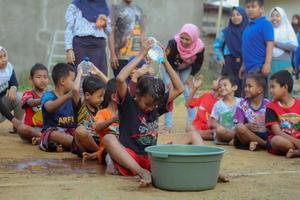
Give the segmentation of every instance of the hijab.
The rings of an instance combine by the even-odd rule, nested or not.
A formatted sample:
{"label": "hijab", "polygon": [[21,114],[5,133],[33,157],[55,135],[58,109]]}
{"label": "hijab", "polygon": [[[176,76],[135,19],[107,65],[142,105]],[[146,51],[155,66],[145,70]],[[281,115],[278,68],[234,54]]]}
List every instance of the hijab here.
{"label": "hijab", "polygon": [[[194,62],[196,58],[196,54],[200,52],[204,49],[204,45],[203,41],[199,38],[200,36],[200,31],[198,27],[196,25],[192,24],[185,24],[181,29],[175,36],[174,38],[177,44],[177,49],[183,61],[187,62],[188,63]],[[187,47],[183,47],[180,40],[180,36],[183,32],[184,33],[188,34],[192,41],[190,45]]]}
{"label": "hijab", "polygon": [[82,14],[82,16],[90,22],[95,23],[99,15],[104,14],[102,15],[108,16],[109,14],[109,8],[107,4],[106,0],[73,0],[72,4],[74,4],[77,8],[81,10]]}
{"label": "hijab", "polygon": [[[8,62],[5,68],[4,69],[0,69],[0,85],[9,81],[13,73],[13,66]],[[1,51],[5,53],[8,59],[8,55],[6,49],[1,46],[0,47],[0,53]]]}
{"label": "hijab", "polygon": [[[269,18],[270,18],[273,12],[276,11],[280,14],[281,18],[281,22],[279,26],[278,27],[274,27],[274,40],[275,42],[290,43],[296,46],[298,46],[298,43],[296,35],[289,21],[285,12],[282,8],[278,7],[273,7],[275,8],[272,8],[269,14]],[[274,47],[273,50],[273,57],[278,57],[284,54],[284,50]]]}
{"label": "hijab", "polygon": [[232,10],[231,15],[232,17],[233,11],[235,11],[239,12],[242,17],[242,21],[241,23],[237,25],[232,22],[231,18],[230,18],[228,26],[223,30],[224,35],[225,43],[229,49],[229,50],[233,57],[237,58],[241,58],[242,56],[242,37],[243,33],[249,22],[245,9],[242,7],[234,7]]}

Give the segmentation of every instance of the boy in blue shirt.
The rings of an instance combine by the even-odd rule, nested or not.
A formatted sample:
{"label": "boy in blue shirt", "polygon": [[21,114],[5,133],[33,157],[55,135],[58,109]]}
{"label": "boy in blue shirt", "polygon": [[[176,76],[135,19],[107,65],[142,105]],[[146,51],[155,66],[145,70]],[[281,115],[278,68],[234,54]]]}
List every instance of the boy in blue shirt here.
{"label": "boy in blue shirt", "polygon": [[248,27],[245,30],[243,34],[242,44],[243,62],[243,66],[240,71],[240,78],[242,78],[244,73],[245,77],[250,73],[262,73],[266,78],[271,70],[272,52],[274,40],[274,31],[271,22],[269,22],[263,14],[263,8],[264,0],[246,0],[246,8],[248,16],[250,20]]}
{"label": "boy in blue shirt", "polygon": [[68,64],[60,63],[55,65],[52,72],[52,78],[55,86],[54,90],[45,92],[42,97],[41,101],[43,117],[43,126],[41,138],[40,148],[45,151],[62,151],[67,148],[69,150],[72,146],[74,133],[77,123],[76,124],[75,113],[74,108],[76,108],[76,102],[79,102],[80,96],[79,92],[75,91],[75,89],[80,88],[80,79],[82,72],[79,66],[76,81],[75,78],[75,72],[73,67]]}

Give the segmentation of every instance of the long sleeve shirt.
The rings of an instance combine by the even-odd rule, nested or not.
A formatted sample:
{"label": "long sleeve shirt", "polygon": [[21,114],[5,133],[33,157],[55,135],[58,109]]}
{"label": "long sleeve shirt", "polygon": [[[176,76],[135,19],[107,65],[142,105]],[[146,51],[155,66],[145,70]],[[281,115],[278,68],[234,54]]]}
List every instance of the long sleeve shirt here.
{"label": "long sleeve shirt", "polygon": [[213,45],[213,50],[217,60],[218,61],[224,60],[224,56],[230,55],[231,53],[228,47],[225,43],[225,40],[223,31],[222,30],[217,38],[216,36],[216,38]]}
{"label": "long sleeve shirt", "polygon": [[74,4],[70,4],[67,9],[66,11],[65,18],[66,25],[65,36],[65,50],[71,49],[74,47],[72,46],[73,38],[76,36],[82,37],[83,36],[93,36],[99,38],[103,38],[107,39],[108,34],[111,32],[111,21],[109,17],[108,19],[107,28],[98,29],[95,23],[90,22],[82,16],[82,14],[81,10],[77,8]]}

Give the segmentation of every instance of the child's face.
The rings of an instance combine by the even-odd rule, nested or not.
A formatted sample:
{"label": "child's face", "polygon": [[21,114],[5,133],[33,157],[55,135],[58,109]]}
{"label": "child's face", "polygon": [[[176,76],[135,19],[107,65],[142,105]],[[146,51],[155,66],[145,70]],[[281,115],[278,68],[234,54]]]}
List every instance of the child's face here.
{"label": "child's face", "polygon": [[66,77],[62,77],[60,81],[61,81],[65,94],[66,93],[70,92],[73,89],[75,77],[75,72],[70,71],[68,76]]}
{"label": "child's face", "polygon": [[123,0],[125,3],[129,4],[134,0]]}
{"label": "child's face", "polygon": [[5,69],[6,66],[8,62],[7,56],[5,52],[4,51],[0,51],[0,69]]}
{"label": "child's face", "polygon": [[238,86],[233,86],[229,80],[227,79],[222,79],[224,80],[220,80],[219,83],[220,90],[218,91],[220,91],[220,95],[223,97],[230,96],[228,95],[233,95],[236,89],[237,89],[236,87]]}
{"label": "child's face", "polygon": [[231,17],[231,20],[233,24],[237,25],[241,24],[241,23],[243,19],[242,15],[236,10],[233,10]]}
{"label": "child's face", "polygon": [[44,91],[49,83],[48,72],[45,70],[36,70],[33,75],[34,76],[30,77],[30,81],[31,81],[33,85],[37,90]]}
{"label": "child's face", "polygon": [[271,15],[270,18],[270,20],[275,28],[279,27],[281,23],[282,19],[280,13],[276,10],[274,10]]}
{"label": "child's face", "polygon": [[159,102],[155,101],[150,95],[140,96],[138,94],[137,99],[137,103],[141,111],[146,114],[150,113],[152,111],[157,107]]}
{"label": "child's face", "polygon": [[186,33],[182,33],[181,35],[180,33],[180,41],[181,45],[185,48],[189,47],[192,42],[192,40],[190,36]]}
{"label": "child's face", "polygon": [[254,19],[261,17],[263,12],[263,7],[260,6],[257,1],[255,1],[248,3],[246,6],[246,10],[249,18],[253,20]]}
{"label": "child's face", "polygon": [[216,92],[218,92],[219,88],[219,85],[218,80],[214,80],[212,83],[211,89]]}
{"label": "child's face", "polygon": [[245,97],[248,98],[254,98],[262,94],[263,92],[263,88],[257,84],[257,83],[254,79],[248,78],[247,80],[246,78],[245,90],[244,88],[245,92]]}
{"label": "child's face", "polygon": [[288,91],[287,86],[280,86],[280,84],[275,80],[271,80],[269,87],[270,93],[270,94],[273,98],[273,100],[281,100],[282,98],[286,93]]}
{"label": "child's face", "polygon": [[103,102],[105,90],[103,87],[102,89],[100,89],[93,93],[92,95],[87,92],[86,92],[85,96],[85,100],[87,104],[91,105],[93,107],[99,107],[102,102]]}
{"label": "child's face", "polygon": [[292,24],[298,24],[299,22],[298,18],[294,16],[292,19]]}

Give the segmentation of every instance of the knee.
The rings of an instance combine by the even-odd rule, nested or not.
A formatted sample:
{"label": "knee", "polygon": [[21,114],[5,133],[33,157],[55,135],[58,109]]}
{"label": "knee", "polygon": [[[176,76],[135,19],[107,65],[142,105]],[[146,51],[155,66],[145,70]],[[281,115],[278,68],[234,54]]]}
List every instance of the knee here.
{"label": "knee", "polygon": [[240,123],[236,125],[235,128],[236,134],[239,135],[243,134],[245,131],[246,126],[244,124],[240,124]]}
{"label": "knee", "polygon": [[88,133],[84,127],[80,126],[76,129],[75,133],[75,137],[80,140],[82,140],[88,137]]}
{"label": "knee", "polygon": [[116,136],[111,134],[108,134],[104,136],[103,141],[104,145],[107,146],[111,145],[115,140],[117,140]]}

